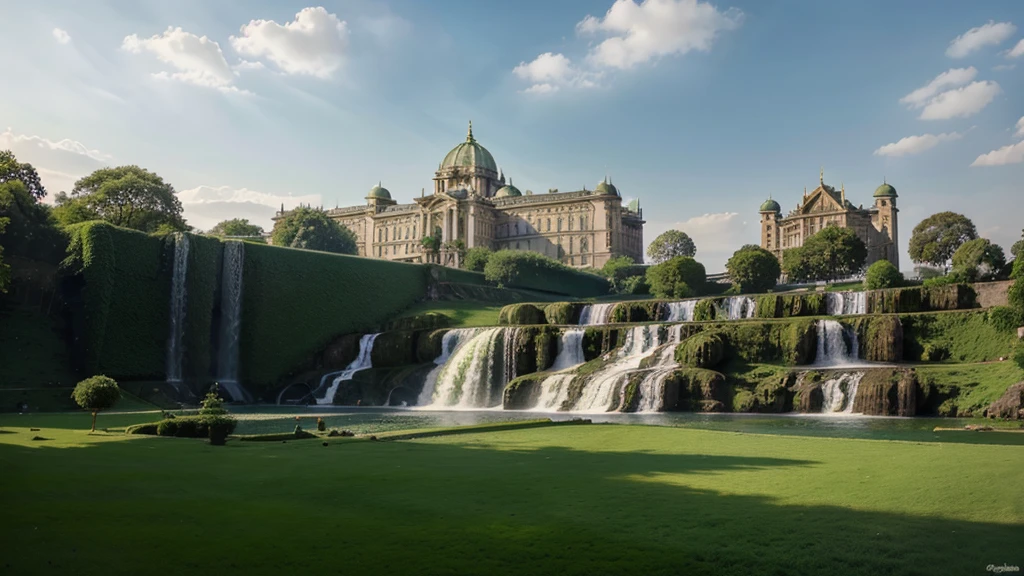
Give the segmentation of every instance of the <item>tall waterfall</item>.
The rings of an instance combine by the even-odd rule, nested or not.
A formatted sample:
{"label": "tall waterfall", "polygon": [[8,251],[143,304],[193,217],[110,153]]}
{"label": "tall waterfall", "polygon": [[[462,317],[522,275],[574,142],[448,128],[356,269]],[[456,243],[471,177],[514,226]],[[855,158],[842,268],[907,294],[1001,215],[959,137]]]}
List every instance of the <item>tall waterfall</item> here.
{"label": "tall waterfall", "polygon": [[569,370],[585,362],[582,344],[584,333],[584,329],[564,330],[559,341],[559,352],[550,370],[555,372],[540,383],[541,393],[533,409],[539,411],[557,411],[568,397],[569,385],[575,377],[575,372]]}
{"label": "tall waterfall", "polygon": [[244,246],[241,241],[227,241],[224,245],[224,250],[221,280],[221,311],[217,373],[217,380],[221,388],[228,393],[233,401],[249,401],[251,398],[247,391],[240,385],[238,380],[242,295],[243,281]]}
{"label": "tall waterfall", "polygon": [[720,309],[726,316],[728,320],[750,319],[755,317],[756,313],[756,301],[749,297],[741,296],[733,296],[725,299],[724,303],[720,305]]}
{"label": "tall waterfall", "polygon": [[667,307],[669,312],[667,322],[689,322],[693,321],[694,311],[698,300],[688,300],[684,301],[667,303]]}
{"label": "tall waterfall", "polygon": [[840,373],[834,375],[821,384],[821,388],[823,395],[822,412],[827,414],[840,413],[851,414],[859,384],[865,375],[862,371],[853,373]]}
{"label": "tall waterfall", "polygon": [[432,404],[434,391],[438,377],[454,352],[461,344],[465,344],[482,330],[474,328],[456,329],[447,331],[442,337],[441,354],[433,361],[436,366],[427,376],[424,387],[417,400],[416,406],[426,406]]}
{"label": "tall waterfall", "polygon": [[670,327],[668,342],[660,347],[655,353],[655,360],[649,371],[638,386],[639,400],[636,410],[640,412],[655,412],[663,409],[664,395],[664,382],[679,366],[675,360],[675,350],[681,339],[681,324]]}
{"label": "tall waterfall", "polygon": [[336,393],[339,387],[342,382],[352,380],[354,374],[360,371],[372,368],[371,356],[374,342],[380,334],[366,334],[361,337],[358,356],[342,371],[335,373],[335,377],[322,398],[316,398],[317,405],[328,405],[333,404]]}
{"label": "tall waterfall", "polygon": [[826,293],[826,302],[827,314],[832,316],[841,315],[862,315],[866,313],[867,295],[863,290],[859,292],[830,292]]}
{"label": "tall waterfall", "polygon": [[189,250],[189,239],[186,233],[176,233],[174,237],[174,255],[172,277],[170,305],[170,331],[167,348],[166,373],[166,380],[179,390],[183,379],[184,350],[183,345],[186,315],[187,293],[186,281]]}
{"label": "tall waterfall", "polygon": [[833,320],[820,320],[816,322],[817,342],[817,353],[814,365],[818,367],[833,367],[853,364],[859,357],[859,344],[856,331],[852,329],[848,331],[842,324]]}
{"label": "tall waterfall", "polygon": [[448,353],[448,358],[439,358],[434,362],[440,365],[429,376],[419,403],[433,408],[489,408],[501,405],[504,387],[515,374],[514,365],[514,345],[518,328],[490,328],[478,332],[463,342],[459,341],[454,348],[448,348],[446,342],[442,343],[442,357]]}
{"label": "tall waterfall", "polygon": [[552,371],[559,371],[584,363],[583,343],[583,339],[585,332],[583,329],[572,329],[570,330],[564,330],[561,335],[558,346],[558,353],[550,369]]}
{"label": "tall waterfall", "polygon": [[594,325],[609,324],[611,313],[616,303],[605,303],[603,304],[587,304],[581,311],[579,325]]}
{"label": "tall waterfall", "polygon": [[615,361],[589,376],[581,397],[574,407],[572,411],[585,412],[604,412],[615,410],[618,406],[613,403],[618,393],[621,397],[621,392],[628,379],[628,375],[638,368],[645,354],[658,345],[658,333],[660,325],[646,325],[633,327],[627,334],[624,344],[618,353]]}

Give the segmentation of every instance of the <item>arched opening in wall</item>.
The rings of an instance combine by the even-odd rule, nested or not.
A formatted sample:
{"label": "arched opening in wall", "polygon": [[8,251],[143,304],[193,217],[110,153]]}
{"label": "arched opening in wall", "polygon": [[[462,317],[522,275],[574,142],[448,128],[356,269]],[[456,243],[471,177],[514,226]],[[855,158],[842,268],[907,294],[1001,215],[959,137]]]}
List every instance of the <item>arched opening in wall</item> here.
{"label": "arched opening in wall", "polygon": [[405,386],[397,386],[389,391],[388,395],[382,405],[385,406],[415,406],[418,399],[418,393],[411,389]]}
{"label": "arched opening in wall", "polygon": [[290,404],[295,405],[308,403],[313,401],[312,396],[313,390],[311,386],[304,382],[298,382],[287,386],[282,389],[277,396],[277,405]]}

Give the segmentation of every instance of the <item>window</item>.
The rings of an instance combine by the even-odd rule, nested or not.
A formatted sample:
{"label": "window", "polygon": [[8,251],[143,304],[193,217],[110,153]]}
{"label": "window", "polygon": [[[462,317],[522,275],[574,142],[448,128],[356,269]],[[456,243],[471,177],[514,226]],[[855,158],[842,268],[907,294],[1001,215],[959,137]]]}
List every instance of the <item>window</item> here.
{"label": "window", "polygon": [[573,249],[573,240],[571,237],[569,240],[569,254],[572,254],[574,250]]}
{"label": "window", "polygon": [[519,234],[519,224],[517,223],[515,224],[514,225],[514,235],[518,236]]}
{"label": "window", "polygon": [[570,215],[568,218],[568,230],[571,231],[572,231],[573,227],[573,219]]}
{"label": "window", "polygon": [[546,231],[550,232],[551,230],[551,219],[549,218],[547,218],[546,225]]}
{"label": "window", "polygon": [[579,226],[580,230],[586,230],[586,217],[584,216],[580,216],[579,221]]}
{"label": "window", "polygon": [[580,259],[581,263],[583,266],[587,265],[587,256],[584,254],[583,254]]}
{"label": "window", "polygon": [[562,230],[563,224],[563,220],[560,216],[557,221],[557,231],[561,232]]}

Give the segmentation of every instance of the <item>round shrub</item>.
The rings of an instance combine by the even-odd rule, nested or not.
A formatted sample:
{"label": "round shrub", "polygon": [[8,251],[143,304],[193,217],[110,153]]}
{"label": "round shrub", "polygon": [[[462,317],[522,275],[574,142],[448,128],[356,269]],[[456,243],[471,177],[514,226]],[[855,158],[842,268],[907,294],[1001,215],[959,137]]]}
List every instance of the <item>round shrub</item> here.
{"label": "round shrub", "polygon": [[650,267],[647,272],[647,280],[650,285],[651,293],[660,298],[686,298],[702,291],[706,280],[706,272],[704,266],[692,258],[680,256],[668,260],[660,264]]}
{"label": "round shrub", "polygon": [[486,247],[474,247],[467,251],[464,259],[465,269],[477,272],[484,272],[487,263],[493,253],[493,251]]}
{"label": "round shrub", "polygon": [[499,313],[499,324],[508,325],[524,325],[545,324],[546,320],[544,312],[536,306],[532,304],[514,304],[503,307]]}
{"label": "round shrub", "polygon": [[78,405],[92,413],[92,424],[91,431],[95,431],[96,416],[98,412],[112,408],[121,397],[121,392],[115,380],[104,375],[98,375],[80,381],[73,390],[72,397]]}
{"label": "round shrub", "polygon": [[775,287],[781,274],[781,269],[778,259],[769,251],[757,246],[745,246],[736,252],[727,262],[726,269],[739,293],[763,293]]}
{"label": "round shrub", "polygon": [[900,287],[903,284],[904,278],[902,274],[892,263],[887,260],[879,260],[868,267],[865,276],[865,288],[871,290]]}
{"label": "round shrub", "polygon": [[680,364],[698,368],[713,368],[720,364],[725,356],[725,342],[721,334],[713,332],[702,332],[686,339],[676,348],[676,359]]}

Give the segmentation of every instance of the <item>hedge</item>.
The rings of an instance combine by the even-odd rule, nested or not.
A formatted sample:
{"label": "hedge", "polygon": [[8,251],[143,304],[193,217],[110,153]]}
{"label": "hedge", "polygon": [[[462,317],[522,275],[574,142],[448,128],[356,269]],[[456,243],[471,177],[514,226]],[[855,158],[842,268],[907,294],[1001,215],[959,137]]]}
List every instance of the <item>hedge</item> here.
{"label": "hedge", "polygon": [[[218,299],[223,253],[223,245],[221,241],[211,237],[188,234],[189,254],[186,276],[186,308],[184,341],[185,363],[183,374],[186,381],[197,382],[193,387],[193,392],[198,393],[207,388],[211,380],[216,341],[214,334],[214,310],[220,306]],[[173,262],[173,244],[168,242],[170,252],[168,262]]]}
{"label": "hedge", "polygon": [[546,319],[544,312],[534,304],[513,304],[505,306],[500,310],[498,323],[502,325],[525,325],[546,324]]}
{"label": "hedge", "polygon": [[[237,426],[237,421],[230,416],[182,416],[166,419],[157,423],[156,430],[157,435],[191,438],[208,438],[210,426],[222,426],[226,428],[227,434],[231,434]],[[140,431],[134,431],[131,433],[147,433]]]}
{"label": "hedge", "polygon": [[578,297],[588,297],[606,295],[610,290],[610,284],[607,279],[596,275],[575,270],[564,265],[557,261],[533,252],[510,250],[501,250],[492,254],[485,269],[485,274],[489,280],[497,282],[501,278],[508,278],[507,287],[526,289]]}

